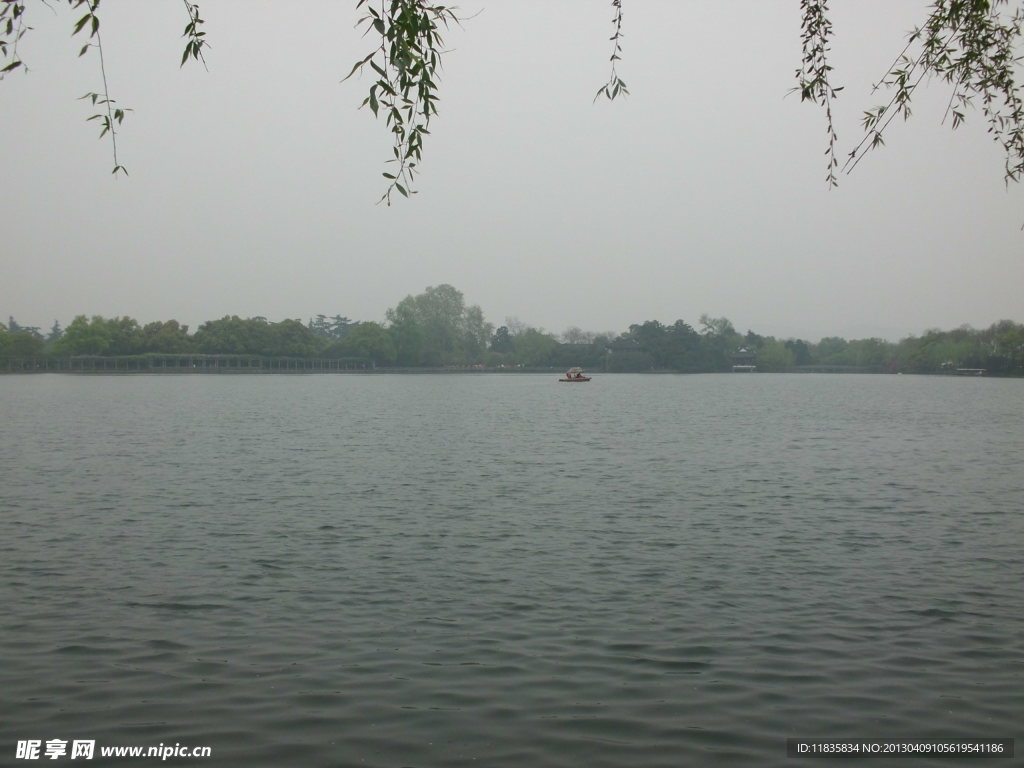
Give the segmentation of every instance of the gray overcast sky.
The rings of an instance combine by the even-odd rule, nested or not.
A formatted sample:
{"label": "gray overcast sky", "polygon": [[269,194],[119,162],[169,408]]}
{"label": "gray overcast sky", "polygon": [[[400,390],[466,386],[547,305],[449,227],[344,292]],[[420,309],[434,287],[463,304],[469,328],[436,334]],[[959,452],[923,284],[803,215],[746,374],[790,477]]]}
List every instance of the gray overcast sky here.
{"label": "gray overcast sky", "polygon": [[[28,325],[67,324],[75,314],[129,315],[143,322],[175,318],[192,326],[227,314],[306,319],[318,313],[381,321],[387,308],[430,285],[452,283],[497,326],[510,316],[559,334],[571,325],[594,331],[622,331],[634,322],[727,315],[739,330],[815,340],[826,335],[902,337],[932,327],[985,326],[1001,318],[1024,320],[1024,193],[1003,185],[1001,155],[976,114],[956,134],[940,124],[949,92],[938,82],[920,95],[910,124],[894,124],[885,149],[871,155],[831,193],[824,187],[824,117],[788,91],[800,59],[798,0],[625,0],[623,77],[633,94],[624,101],[591,103],[607,74],[611,12],[608,0],[469,0],[460,9],[473,18],[449,34],[439,112],[426,148],[417,197],[388,207],[376,205],[390,148],[386,127],[358,108],[370,79],[338,82],[373,44],[355,29],[355,0],[297,0],[286,5],[274,0],[208,0],[201,5],[210,44],[208,73],[195,63],[179,69],[185,13],[177,0],[104,0],[102,32],[112,96],[132,111],[119,136],[120,158],[131,176],[113,179],[109,144],[100,142],[82,93],[101,89],[96,56],[76,57],[83,40],[69,37],[75,16],[55,2],[56,13],[30,0],[31,30],[19,50],[31,71],[0,82],[4,188],[0,312]],[[868,91],[925,15],[926,3],[908,0],[834,2],[836,84],[846,86],[836,110],[843,154],[857,142],[860,113],[882,100]]]}

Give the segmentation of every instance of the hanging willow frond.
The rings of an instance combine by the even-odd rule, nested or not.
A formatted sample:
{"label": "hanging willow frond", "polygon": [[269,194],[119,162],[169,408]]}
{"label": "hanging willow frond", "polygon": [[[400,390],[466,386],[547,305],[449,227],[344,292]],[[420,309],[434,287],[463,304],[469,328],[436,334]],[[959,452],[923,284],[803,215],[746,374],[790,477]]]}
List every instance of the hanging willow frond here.
{"label": "hanging willow frond", "polygon": [[796,70],[797,86],[794,90],[800,93],[801,101],[810,101],[825,109],[827,141],[827,169],[826,182],[831,187],[837,186],[837,171],[838,163],[836,152],[838,137],[834,126],[832,102],[843,88],[831,86],[831,68],[828,58],[833,31],[830,19],[827,0],[801,0],[802,22],[802,66]]}
{"label": "hanging willow frond", "polygon": [[612,52],[610,57],[611,69],[608,81],[596,91],[594,101],[603,95],[609,100],[613,100],[620,95],[629,95],[626,83],[618,76],[616,63],[621,60],[622,48],[621,44],[622,34],[623,14],[621,0],[611,0],[614,14],[612,21],[614,31],[610,40],[612,44]]}
{"label": "hanging willow frond", "polygon": [[460,22],[455,8],[431,4],[426,0],[381,0],[379,6],[366,0],[359,0],[357,7],[366,7],[366,13],[357,24],[366,27],[366,34],[379,36],[380,44],[354,65],[345,80],[369,66],[377,76],[362,104],[378,117],[382,114],[393,135],[393,172],[382,173],[389,184],[380,200],[390,205],[393,191],[407,197],[415,192],[412,186],[422,154],[424,136],[428,135],[431,118],[437,114],[439,72],[444,45],[441,29]]}
{"label": "hanging willow frond", "polygon": [[910,118],[913,93],[926,77],[936,77],[953,86],[946,113],[954,130],[965,122],[968,108],[978,108],[988,123],[988,131],[1004,151],[1004,178],[1007,183],[1020,181],[1024,171],[1024,108],[1016,73],[1024,21],[1024,10],[1019,5],[1010,12],[1007,0],[936,0],[925,23],[910,34],[907,46],[875,88],[889,90],[892,95],[886,104],[866,111],[862,122],[865,134],[849,155],[844,169],[852,171],[870,149],[883,145],[884,132],[896,117]]}

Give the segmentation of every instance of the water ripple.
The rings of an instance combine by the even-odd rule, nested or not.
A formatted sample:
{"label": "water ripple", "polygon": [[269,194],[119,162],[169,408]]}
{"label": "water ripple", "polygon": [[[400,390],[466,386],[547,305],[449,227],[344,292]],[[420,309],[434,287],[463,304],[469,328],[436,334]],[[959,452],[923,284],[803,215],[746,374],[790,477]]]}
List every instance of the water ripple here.
{"label": "water ripple", "polygon": [[5,477],[0,525],[0,599],[6,610],[0,641],[0,749],[24,738],[93,738],[104,744],[176,743],[213,746],[216,765],[573,766],[785,765],[786,736],[1013,737],[1024,719],[1024,610],[1019,468],[1024,463],[1021,382],[882,377],[602,377],[597,386],[566,393],[544,377],[45,377],[0,377]]}

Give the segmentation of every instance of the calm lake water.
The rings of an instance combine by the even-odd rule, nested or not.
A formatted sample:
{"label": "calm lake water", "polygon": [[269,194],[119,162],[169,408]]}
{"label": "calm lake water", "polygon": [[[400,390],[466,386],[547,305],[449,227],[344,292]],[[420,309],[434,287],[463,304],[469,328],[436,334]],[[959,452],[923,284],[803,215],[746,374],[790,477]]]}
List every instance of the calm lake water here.
{"label": "calm lake water", "polygon": [[[0,764],[12,764],[18,739],[93,739],[99,745],[209,745],[213,756],[176,765],[549,768],[788,765],[785,738],[981,739],[1024,737],[1024,380],[887,376],[743,375],[599,375],[588,385],[563,387],[554,375],[82,376],[0,376]],[[951,765],[955,760],[891,761],[897,765]]]}

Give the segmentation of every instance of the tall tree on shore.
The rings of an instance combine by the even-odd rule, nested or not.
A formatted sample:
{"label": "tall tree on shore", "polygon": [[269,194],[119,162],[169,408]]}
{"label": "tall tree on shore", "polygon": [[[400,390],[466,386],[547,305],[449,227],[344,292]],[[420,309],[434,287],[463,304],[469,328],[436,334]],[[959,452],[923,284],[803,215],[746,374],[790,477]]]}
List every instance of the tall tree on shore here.
{"label": "tall tree on shore", "polygon": [[53,324],[46,338],[47,344],[52,344],[58,340],[63,334],[63,330],[58,320],[55,319]]}
{"label": "tall tree on shore", "polygon": [[395,307],[387,311],[386,316],[395,341],[398,363],[405,365],[416,364],[432,366],[457,365],[481,362],[493,327],[484,320],[482,310],[476,305],[466,307],[462,293],[449,284],[427,287],[424,292],[415,296],[408,295]]}

